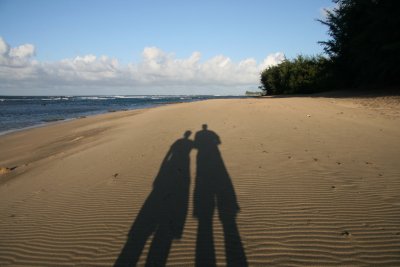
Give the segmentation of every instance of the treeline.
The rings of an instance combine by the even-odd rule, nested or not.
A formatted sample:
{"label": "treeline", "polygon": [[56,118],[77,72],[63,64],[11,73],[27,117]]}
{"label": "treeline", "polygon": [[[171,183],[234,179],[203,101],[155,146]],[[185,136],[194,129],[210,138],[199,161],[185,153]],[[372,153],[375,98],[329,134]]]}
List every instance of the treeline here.
{"label": "treeline", "polygon": [[265,69],[261,74],[261,78],[262,88],[266,93],[271,95],[282,94],[311,93],[320,92],[332,87],[331,81],[332,83],[331,61],[328,59],[321,56],[308,57],[306,56],[299,56],[293,60],[285,60],[278,65]]}
{"label": "treeline", "polygon": [[320,42],[324,47],[327,57],[319,56],[300,56],[292,60],[285,60],[281,64],[265,69],[261,74],[261,88],[268,94],[279,94],[310,93],[324,91],[337,88],[355,88],[377,86],[387,86],[400,85],[400,1],[396,0],[332,0],[337,5],[333,10],[327,10],[326,20],[318,20],[323,24],[327,26],[330,40]]}

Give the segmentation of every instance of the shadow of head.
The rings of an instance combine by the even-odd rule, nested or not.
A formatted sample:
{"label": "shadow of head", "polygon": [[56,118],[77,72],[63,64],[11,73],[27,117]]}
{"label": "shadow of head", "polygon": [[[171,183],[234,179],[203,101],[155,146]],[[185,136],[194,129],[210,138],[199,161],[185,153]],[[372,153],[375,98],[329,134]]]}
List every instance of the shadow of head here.
{"label": "shadow of head", "polygon": [[192,133],[190,130],[187,130],[184,134],[184,138],[187,139],[189,138]]}

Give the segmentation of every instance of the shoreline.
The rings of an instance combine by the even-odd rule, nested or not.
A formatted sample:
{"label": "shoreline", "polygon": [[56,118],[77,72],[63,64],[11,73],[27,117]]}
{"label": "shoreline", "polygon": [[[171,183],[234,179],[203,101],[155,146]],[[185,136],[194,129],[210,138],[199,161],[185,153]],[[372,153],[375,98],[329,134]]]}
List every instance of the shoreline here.
{"label": "shoreline", "polygon": [[[31,108],[34,115],[28,119],[26,114],[14,114],[14,116],[22,115],[23,119],[16,124],[11,123],[8,119],[15,112],[12,105],[10,110],[5,110],[8,117],[3,118],[10,124],[0,131],[0,135],[2,135],[29,128],[40,127],[50,122],[70,120],[93,115],[104,114],[111,112],[149,108],[177,103],[182,103],[200,101],[207,99],[219,99],[242,98],[246,96],[221,96],[203,95],[171,96],[167,95],[161,96],[156,96],[150,95],[148,96],[69,96],[65,97],[61,96],[47,96],[47,98],[43,99],[44,96],[3,96],[10,98],[16,98],[3,101],[27,101],[28,105],[27,109]],[[48,109],[35,114],[38,110],[38,106],[46,106],[51,102],[55,109],[60,109],[62,114],[54,113],[52,109]],[[70,105],[74,103],[71,107],[81,109],[71,114],[65,111],[66,106]],[[94,104],[95,110],[87,109],[85,107],[90,107]],[[13,126],[15,128],[6,129]],[[21,127],[24,124],[28,126]]]}
{"label": "shoreline", "polygon": [[[237,260],[250,266],[369,265],[396,265],[400,260],[400,189],[398,160],[400,156],[400,106],[397,98],[349,99],[292,97],[261,99],[222,99],[167,105],[139,110],[106,113],[0,136],[0,167],[15,168],[0,178],[0,265],[61,265],[110,266],[117,262],[144,265],[151,245],[167,250],[166,265],[192,266],[202,261],[199,253],[208,249],[215,255],[214,263],[219,266],[234,260],[234,255],[241,255]],[[170,246],[151,236],[164,227],[163,214],[178,227],[173,237],[166,236]],[[204,123],[210,132],[202,135],[219,141],[210,151],[206,145],[186,146],[199,139]],[[201,168],[210,176],[220,180],[226,190],[213,190],[214,184],[204,177],[207,186],[199,187]],[[212,206],[201,206],[202,200],[208,199],[211,191],[221,202]],[[212,238],[197,240],[201,231]],[[208,169],[208,158],[219,164]],[[177,186],[180,178],[188,179],[184,186]],[[225,240],[237,246],[225,248]],[[207,155],[199,157],[201,146]],[[212,222],[205,214],[212,212]],[[139,239],[130,239],[130,232]],[[199,225],[209,225],[202,230]]]}
{"label": "shoreline", "polygon": [[[329,91],[320,93],[308,94],[284,95],[251,96],[233,96],[235,97],[241,97],[238,99],[265,99],[288,98],[316,98],[346,99],[351,101],[356,100],[363,101],[367,103],[372,99],[383,98],[390,98],[395,99],[394,105],[400,104],[400,95],[395,93],[383,92],[378,92],[374,90],[365,92],[337,90],[335,91]],[[4,131],[0,131],[0,137],[6,135],[22,131],[38,128],[49,126],[55,124],[66,122],[83,118],[117,112],[122,112],[126,111],[147,109],[156,108],[160,106],[194,102],[210,100],[213,99],[201,99],[187,102],[179,101],[166,103],[152,104],[148,107],[131,108],[127,109],[115,110],[100,111],[97,113],[70,118],[60,119],[53,121],[41,121],[41,123],[21,128],[17,128]],[[83,97],[96,97],[99,95],[94,95],[92,96],[81,96]],[[7,95],[7,97],[13,97],[13,95]],[[225,97],[216,95],[215,95],[215,97]],[[55,95],[50,97],[55,97],[59,95]],[[148,95],[151,96],[159,96],[157,95]],[[103,95],[99,96],[103,98]],[[81,97],[79,96],[73,96],[76,97]],[[232,96],[227,96],[228,98]]]}
{"label": "shoreline", "polygon": [[[4,131],[0,131],[0,138],[5,135],[12,134],[18,132],[32,129],[45,127],[50,126],[57,124],[85,118],[112,113],[123,112],[137,110],[144,110],[149,109],[156,108],[160,106],[177,104],[184,103],[186,102],[170,102],[172,103],[154,104],[148,107],[143,107],[126,109],[116,110],[110,110],[102,112],[86,115],[70,118],[63,119],[59,119],[52,121],[43,121],[39,124],[34,125],[21,128],[18,128]],[[205,101],[203,100],[197,100],[200,101]]]}

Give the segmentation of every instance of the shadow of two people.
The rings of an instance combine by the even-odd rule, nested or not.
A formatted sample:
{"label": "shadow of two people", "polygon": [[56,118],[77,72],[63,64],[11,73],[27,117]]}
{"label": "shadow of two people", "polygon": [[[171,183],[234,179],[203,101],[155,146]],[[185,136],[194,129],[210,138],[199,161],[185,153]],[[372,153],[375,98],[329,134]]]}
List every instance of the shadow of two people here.
{"label": "shadow of two people", "polygon": [[181,239],[188,210],[190,179],[190,153],[193,148],[197,149],[196,165],[197,163],[195,186],[193,198],[193,216],[197,218],[198,222],[196,245],[196,257],[195,261],[197,266],[216,266],[216,260],[213,233],[213,225],[212,220],[216,207],[223,227],[227,266],[247,266],[247,261],[236,222],[236,216],[239,211],[239,207],[233,185],[229,176],[218,147],[221,142],[219,136],[204,124],[201,130],[196,133],[194,141],[189,139],[191,132],[186,130],[183,138],[176,140],[170,148],[163,161],[153,184],[153,189],[143,205],[132,226],[125,244],[114,266],[136,266],[145,244],[150,235],[154,235],[147,257],[146,266],[165,266],[173,239]]}

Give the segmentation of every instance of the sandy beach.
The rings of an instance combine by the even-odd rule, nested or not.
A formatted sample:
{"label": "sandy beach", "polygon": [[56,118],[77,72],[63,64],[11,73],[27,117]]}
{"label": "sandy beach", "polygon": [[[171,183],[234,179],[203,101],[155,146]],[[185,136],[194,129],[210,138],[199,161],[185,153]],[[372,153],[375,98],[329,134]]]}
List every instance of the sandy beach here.
{"label": "sandy beach", "polygon": [[136,265],[199,266],[356,266],[400,266],[400,101],[398,97],[353,98],[321,97],[277,97],[266,98],[215,100],[168,105],[144,110],[117,112],[89,117],[0,136],[0,266],[132,266]]}

